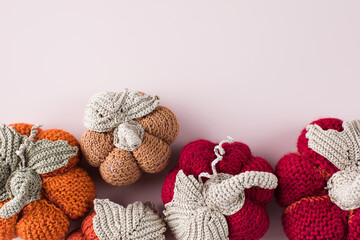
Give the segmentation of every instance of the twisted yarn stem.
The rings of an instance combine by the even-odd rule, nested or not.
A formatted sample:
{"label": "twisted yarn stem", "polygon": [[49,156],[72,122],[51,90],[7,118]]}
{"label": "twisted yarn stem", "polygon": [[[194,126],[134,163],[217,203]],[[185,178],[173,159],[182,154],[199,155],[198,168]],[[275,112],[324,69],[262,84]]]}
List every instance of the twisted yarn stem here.
{"label": "twisted yarn stem", "polygon": [[199,174],[198,178],[199,182],[203,183],[202,178],[203,177],[210,178],[217,175],[216,164],[223,159],[223,155],[225,154],[225,151],[222,146],[224,143],[228,143],[230,144],[234,143],[234,139],[232,137],[228,136],[226,137],[229,139],[226,139],[220,142],[214,149],[215,155],[216,155],[216,159],[212,161],[211,166],[213,174],[212,175],[206,172],[203,172]]}

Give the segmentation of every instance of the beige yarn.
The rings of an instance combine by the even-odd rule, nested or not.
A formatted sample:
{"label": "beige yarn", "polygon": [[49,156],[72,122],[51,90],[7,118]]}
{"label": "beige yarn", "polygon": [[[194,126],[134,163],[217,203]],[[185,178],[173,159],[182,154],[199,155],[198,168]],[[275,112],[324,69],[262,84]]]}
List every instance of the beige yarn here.
{"label": "beige yarn", "polygon": [[106,199],[102,200],[96,198],[94,201],[94,207],[96,214],[93,219],[93,225],[96,236],[101,240],[160,240],[165,239],[164,233],[166,229],[164,221],[155,213],[153,204],[146,202],[148,203],[137,202],[130,204],[125,208]]}
{"label": "beige yarn", "polygon": [[[228,239],[228,228],[225,216],[233,215],[241,209],[245,201],[245,194],[244,190],[255,186],[267,189],[275,189],[277,185],[277,179],[274,174],[266,172],[250,171],[244,172],[234,176],[229,174],[219,173],[215,169],[216,163],[220,161],[225,152],[221,145],[226,142],[231,143],[234,141],[230,138],[223,141],[214,149],[217,158],[212,162],[213,175],[206,173],[201,173],[197,181],[193,175],[186,176],[182,170],[178,172],[174,189],[174,195],[172,201],[165,205],[165,220],[177,239],[184,240],[189,240],[200,239],[204,240],[221,239]],[[206,177],[211,178],[205,183],[202,182],[201,177]]]}
{"label": "beige yarn", "polygon": [[119,93],[109,92],[103,92],[96,94],[92,97],[85,111],[84,124],[86,128],[96,132],[105,132],[114,131],[114,145],[117,147],[127,151],[132,151],[141,145],[144,134],[144,130],[140,124],[133,119],[142,117],[150,113],[155,110],[159,103],[159,96],[154,96],[146,95],[126,89],[125,91]]}
{"label": "beige yarn", "polygon": [[325,131],[318,125],[314,124],[307,126],[307,130],[306,137],[309,139],[308,146],[316,152],[328,160],[337,167],[340,171],[333,174],[327,183],[327,187],[330,200],[336,204],[340,208],[344,210],[353,210],[360,207],[360,168],[359,164],[360,156],[360,120],[356,120],[343,123],[343,131],[339,132],[331,129]]}

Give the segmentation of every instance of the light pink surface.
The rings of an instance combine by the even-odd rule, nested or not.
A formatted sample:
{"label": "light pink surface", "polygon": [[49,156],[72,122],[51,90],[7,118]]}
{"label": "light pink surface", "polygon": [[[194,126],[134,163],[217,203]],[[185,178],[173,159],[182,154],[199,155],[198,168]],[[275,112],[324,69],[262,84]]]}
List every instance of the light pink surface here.
{"label": "light pink surface", "polygon": [[[181,127],[179,137],[172,146],[174,153],[170,166],[161,174],[142,177],[140,181],[129,187],[116,188],[105,184],[94,169],[88,167],[97,183],[99,197],[107,198],[125,205],[137,200],[153,200],[159,208],[162,204],[160,196],[162,183],[167,173],[176,163],[180,150],[187,142],[200,138],[218,141],[229,135],[238,140],[249,144],[254,154],[266,158],[274,167],[281,155],[295,150],[295,143],[301,129],[313,119],[330,116],[350,120],[359,117],[360,62],[359,1],[265,1],[166,1],[149,0],[139,1],[31,1],[0,1],[0,38],[1,122],[6,123],[20,122],[43,123],[45,128],[61,128],[73,133],[78,139],[85,130],[82,123],[84,108],[92,94],[103,90],[118,91],[128,88],[160,95],[162,104],[171,108],[177,114]],[[273,201],[268,208],[271,220],[270,228],[264,239],[285,239],[281,225],[281,208]]]}

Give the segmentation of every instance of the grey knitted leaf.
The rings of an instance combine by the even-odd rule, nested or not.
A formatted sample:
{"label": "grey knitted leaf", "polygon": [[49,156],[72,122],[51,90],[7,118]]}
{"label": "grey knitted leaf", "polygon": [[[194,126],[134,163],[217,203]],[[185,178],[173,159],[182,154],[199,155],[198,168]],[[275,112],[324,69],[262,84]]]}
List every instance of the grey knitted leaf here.
{"label": "grey knitted leaf", "polygon": [[8,179],[10,175],[10,167],[9,169],[8,165],[0,165],[0,202],[4,201],[8,199],[9,199],[9,197],[6,191],[5,186]]}
{"label": "grey knitted leaf", "polygon": [[206,204],[202,192],[204,188],[203,184],[198,182],[192,175],[186,176],[181,169],[176,177],[173,200],[165,205],[164,216],[165,214],[165,220],[175,237],[180,240],[187,240],[200,239],[204,240],[221,239],[228,239],[228,227],[225,216],[219,212],[211,210]]}
{"label": "grey knitted leaf", "polygon": [[96,214],[93,219],[94,230],[97,236],[101,240],[126,240],[130,239],[135,240],[165,239],[164,234],[162,234],[166,231],[165,224],[161,218],[155,213],[150,205],[145,203],[137,202],[129,205],[125,208],[106,199],[104,200],[96,199],[94,202],[94,207]]}
{"label": "grey knitted leaf", "polygon": [[117,102],[117,105],[120,105],[123,112],[127,115],[129,119],[134,119],[145,116],[153,111],[158,106],[159,102],[159,97],[157,96],[153,96],[137,93],[139,92],[130,91],[126,89],[123,95],[123,99],[122,100]]}
{"label": "grey knitted leaf", "polygon": [[152,112],[156,108],[159,103],[159,99],[157,96],[143,95],[137,92],[126,90],[120,93],[108,92],[102,92],[94,95],[90,100],[85,111],[84,123],[85,127],[93,131],[100,132],[107,132],[111,131],[120,124],[146,115]]}
{"label": "grey knitted leaf", "polygon": [[324,131],[321,127],[315,124],[309,125],[306,127],[307,131],[306,136],[309,140],[307,145],[313,150],[324,157],[337,167],[338,169],[343,170],[346,168],[358,168],[357,164],[360,159],[360,121],[358,120],[348,122],[343,122],[343,131],[341,132],[332,129]]}
{"label": "grey knitted leaf", "polygon": [[67,165],[70,158],[76,156],[78,149],[76,146],[71,146],[67,141],[61,140],[55,141],[51,141],[44,139],[29,144],[25,151],[26,167],[32,169],[39,174],[43,174],[48,173]]}
{"label": "grey knitted leaf", "polygon": [[5,164],[9,167],[11,171],[13,171],[17,168],[20,161],[20,159],[16,154],[16,150],[18,150],[23,141],[25,137],[25,136],[20,135],[18,132],[17,133],[13,127],[9,127],[4,124],[0,125],[0,152],[1,156],[0,165],[4,166]]}

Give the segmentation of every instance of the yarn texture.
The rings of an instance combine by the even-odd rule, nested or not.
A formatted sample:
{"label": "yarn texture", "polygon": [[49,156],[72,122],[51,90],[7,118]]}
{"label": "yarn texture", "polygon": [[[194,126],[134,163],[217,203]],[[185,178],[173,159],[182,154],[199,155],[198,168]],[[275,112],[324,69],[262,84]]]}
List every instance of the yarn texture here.
{"label": "yarn texture", "polygon": [[332,117],[315,121],[308,125],[302,132],[298,140],[298,152],[285,155],[278,163],[276,167],[276,173],[279,179],[279,186],[276,192],[277,199],[280,205],[286,207],[283,214],[283,228],[289,239],[360,239],[360,168],[358,164],[360,159],[360,120],[346,122]]}
{"label": "yarn texture", "polygon": [[95,187],[92,181],[85,171],[75,166],[79,160],[78,143],[74,137],[68,133],[59,129],[42,130],[37,126],[21,123],[8,126],[0,125],[0,240],[7,240],[19,236],[23,239],[61,239],[65,237],[70,225],[69,219],[77,219],[85,215],[92,208],[92,202],[95,197]]}
{"label": "yarn texture", "polygon": [[125,208],[106,199],[104,200],[96,199],[94,202],[95,213],[87,217],[84,221],[81,228],[70,235],[67,239],[70,240],[136,240],[158,240],[165,239],[164,233],[166,229],[164,221],[155,212],[153,204],[148,202],[145,203],[137,202],[130,204]]}
{"label": "yarn texture", "polygon": [[268,229],[269,222],[265,206],[271,199],[273,192],[277,185],[277,178],[273,173],[271,167],[264,159],[253,157],[245,144],[235,142],[231,138],[221,142],[218,146],[208,141],[202,140],[194,141],[185,146],[181,153],[178,166],[168,175],[163,186],[162,197],[165,207],[165,219],[172,232],[177,239],[203,239],[207,240],[214,239],[260,239]]}
{"label": "yarn texture", "polygon": [[99,167],[101,175],[105,181],[113,185],[120,186],[132,184],[140,178],[143,172],[150,173],[157,173],[164,169],[170,160],[171,150],[169,145],[176,139],[179,131],[179,125],[174,113],[167,108],[159,105],[159,97],[147,95],[137,92],[126,90],[120,93],[108,92],[102,92],[94,95],[90,100],[85,111],[84,124],[88,129],[83,135],[80,140],[82,151],[90,165],[95,167]]}

